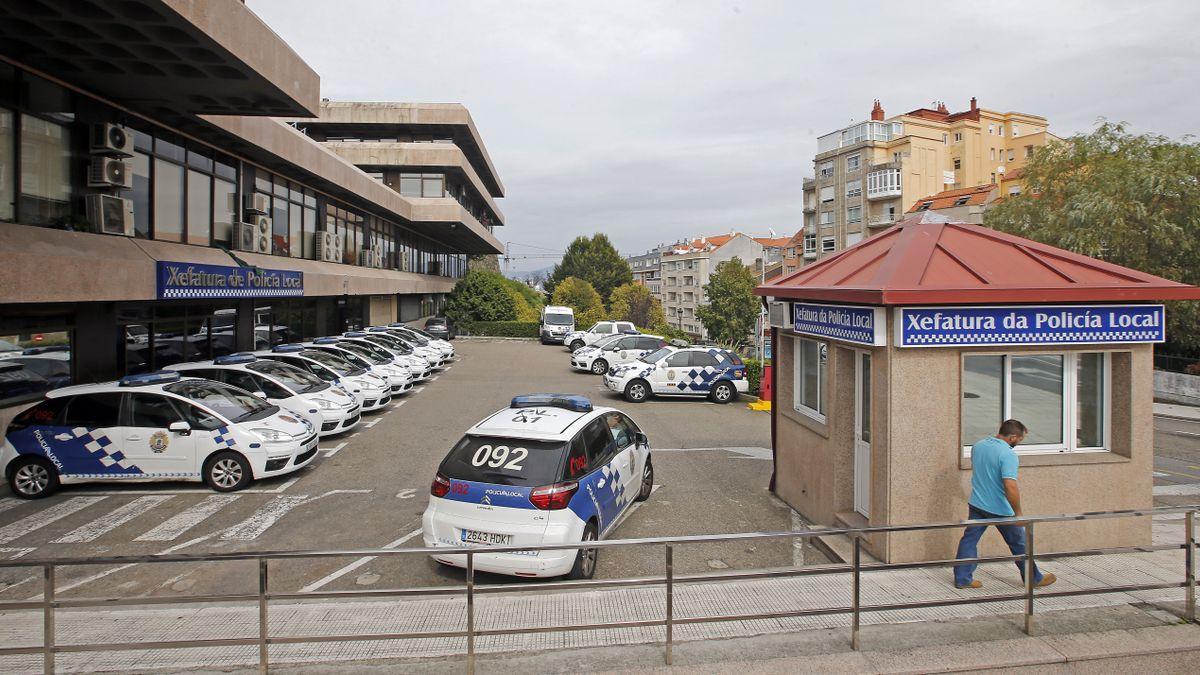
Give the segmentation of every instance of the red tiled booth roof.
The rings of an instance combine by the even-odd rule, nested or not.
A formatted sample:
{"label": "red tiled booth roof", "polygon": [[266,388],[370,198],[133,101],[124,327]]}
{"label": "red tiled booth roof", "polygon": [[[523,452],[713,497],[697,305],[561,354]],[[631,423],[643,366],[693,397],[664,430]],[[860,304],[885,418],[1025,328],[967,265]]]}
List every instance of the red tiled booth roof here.
{"label": "red tiled booth roof", "polygon": [[1200,299],[1200,289],[973,224],[952,221],[935,213],[924,212],[907,217],[898,225],[819,262],[757,288],[758,295],[789,299],[818,300],[875,305],[1100,302]]}

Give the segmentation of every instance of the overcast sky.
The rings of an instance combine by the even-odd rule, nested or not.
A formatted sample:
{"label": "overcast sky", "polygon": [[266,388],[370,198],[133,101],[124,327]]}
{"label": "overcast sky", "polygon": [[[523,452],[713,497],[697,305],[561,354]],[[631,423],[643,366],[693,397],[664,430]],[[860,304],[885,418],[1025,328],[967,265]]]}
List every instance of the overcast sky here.
{"label": "overcast sky", "polygon": [[[1193,0],[1120,2],[946,2],[634,1],[578,2],[351,0],[250,0],[248,4],[321,75],[322,96],[336,100],[458,102],[469,108],[508,193],[499,203],[508,223],[496,235],[518,252],[535,253],[528,245],[561,250],[576,235],[604,232],[627,254],[683,237],[738,232],[792,234],[801,226],[801,179],[812,176],[816,137],[868,117],[874,97],[890,116],[943,99],[952,111],[963,110],[974,95],[983,107],[1045,115],[1058,136],[1089,130],[1099,117],[1130,122],[1135,131],[1154,131],[1176,137],[1198,132],[1200,40],[1188,33],[1200,23],[1200,2]],[[544,267],[554,261],[514,260],[513,270]]]}

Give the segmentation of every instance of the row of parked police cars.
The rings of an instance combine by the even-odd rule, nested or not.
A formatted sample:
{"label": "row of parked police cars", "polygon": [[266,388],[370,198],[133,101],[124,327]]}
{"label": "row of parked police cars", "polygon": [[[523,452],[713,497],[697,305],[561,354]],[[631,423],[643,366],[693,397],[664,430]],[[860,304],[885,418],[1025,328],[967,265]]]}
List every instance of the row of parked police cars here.
{"label": "row of parked police cars", "polygon": [[452,343],[400,323],[298,343],[282,344],[266,350],[230,354],[208,361],[175,364],[162,371],[128,376],[114,382],[61,387],[47,392],[42,401],[18,414],[7,430],[0,462],[13,493],[28,500],[49,495],[64,483],[99,481],[202,481],[218,492],[237,491],[255,480],[294,472],[314,460],[320,437],[345,433],[360,423],[362,413],[380,410],[455,357]]}

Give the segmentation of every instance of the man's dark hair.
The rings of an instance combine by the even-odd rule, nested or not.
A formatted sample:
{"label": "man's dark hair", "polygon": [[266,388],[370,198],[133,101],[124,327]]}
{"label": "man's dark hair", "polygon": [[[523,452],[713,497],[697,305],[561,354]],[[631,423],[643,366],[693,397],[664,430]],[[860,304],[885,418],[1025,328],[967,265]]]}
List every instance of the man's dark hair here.
{"label": "man's dark hair", "polygon": [[1023,435],[1029,433],[1027,428],[1021,421],[1014,419],[1009,419],[1002,422],[1000,426],[998,435],[1002,436]]}

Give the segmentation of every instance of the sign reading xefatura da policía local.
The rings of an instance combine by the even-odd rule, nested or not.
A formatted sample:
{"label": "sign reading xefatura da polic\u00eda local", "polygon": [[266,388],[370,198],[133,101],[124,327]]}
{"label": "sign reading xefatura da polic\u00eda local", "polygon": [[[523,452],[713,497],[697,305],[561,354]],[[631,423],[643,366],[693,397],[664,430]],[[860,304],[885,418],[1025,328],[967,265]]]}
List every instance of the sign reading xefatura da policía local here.
{"label": "sign reading xefatura da polic\u00eda local", "polygon": [[303,273],[297,271],[253,268],[165,261],[158,261],[157,266],[157,298],[162,299],[206,299],[303,296]]}
{"label": "sign reading xefatura da polic\u00eda local", "polygon": [[1142,343],[1164,342],[1165,338],[1165,313],[1162,305],[1036,305],[1032,306],[938,307],[898,308],[896,320],[896,342],[901,347],[986,346]]}
{"label": "sign reading xefatura da polic\u00eda local", "polygon": [[794,330],[798,333],[835,339],[840,341],[869,346],[882,346],[886,344],[886,325],[884,309],[879,307],[848,305],[835,305],[795,302],[793,306]]}

